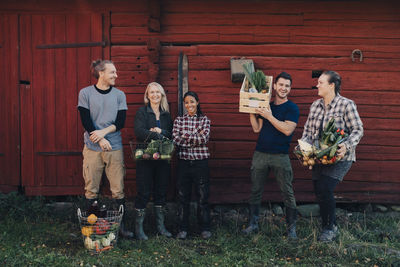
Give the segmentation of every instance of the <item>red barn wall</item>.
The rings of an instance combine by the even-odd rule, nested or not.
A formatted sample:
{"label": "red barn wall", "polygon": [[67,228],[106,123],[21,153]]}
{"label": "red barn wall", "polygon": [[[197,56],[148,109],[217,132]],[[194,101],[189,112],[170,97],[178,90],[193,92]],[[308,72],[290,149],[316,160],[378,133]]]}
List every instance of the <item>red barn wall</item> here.
{"label": "red barn wall", "polygon": [[[230,57],[245,57],[253,59],[257,69],[261,69],[267,74],[275,76],[283,70],[293,75],[293,86],[290,98],[300,106],[301,117],[293,139],[293,145],[300,136],[312,101],[318,98],[316,90],[311,88],[316,85],[316,78],[312,78],[312,72],[327,69],[337,70],[343,77],[342,94],[356,101],[366,132],[357,149],[357,161],[335,192],[339,201],[386,202],[400,202],[400,140],[400,104],[400,55],[400,5],[395,1],[246,1],[170,1],[81,1],[76,4],[59,3],[55,5],[47,1],[0,4],[5,14],[58,14],[83,12],[101,14],[103,26],[103,39],[108,45],[103,48],[102,56],[113,59],[118,69],[118,86],[126,93],[129,107],[126,127],[123,131],[127,170],[126,191],[132,197],[135,193],[135,163],[130,156],[128,141],[133,139],[133,118],[136,111],[142,104],[145,85],[156,78],[166,89],[173,116],[177,112],[178,56],[181,51],[189,57],[189,89],[199,93],[202,108],[212,121],[212,128],[210,144],[211,155],[211,201],[216,202],[243,202],[247,200],[250,188],[249,167],[257,136],[252,133],[247,114],[238,113],[239,84],[230,82]],[[58,164],[58,170],[40,173],[41,180],[30,179],[29,172],[24,175],[24,159],[21,160],[23,185],[29,194],[82,194],[82,179],[80,172],[81,127],[75,128],[76,142],[69,148],[76,153],[69,156],[72,163],[66,165]],[[295,195],[298,201],[314,201],[309,172],[292,156]],[[272,176],[265,186],[264,201],[281,201],[278,186]],[[350,57],[353,49],[361,49],[364,61],[352,61]],[[64,170],[71,170],[65,183],[57,180]],[[77,113],[74,109],[66,114],[76,121]],[[41,165],[43,170],[57,168],[51,165]],[[2,175],[0,182],[6,186],[6,178]],[[174,191],[174,176],[171,185],[171,197]],[[74,70],[66,69],[66,76]],[[73,95],[80,88],[74,88]]]}

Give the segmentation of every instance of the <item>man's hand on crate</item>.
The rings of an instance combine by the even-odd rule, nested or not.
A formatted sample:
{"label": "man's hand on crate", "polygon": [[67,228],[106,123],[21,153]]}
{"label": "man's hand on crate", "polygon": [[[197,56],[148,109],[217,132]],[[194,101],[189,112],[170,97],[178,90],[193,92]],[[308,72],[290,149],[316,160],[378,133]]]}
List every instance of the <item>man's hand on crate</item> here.
{"label": "man's hand on crate", "polygon": [[256,108],[256,110],[255,110],[257,114],[263,117],[269,121],[272,116],[272,112],[270,108],[269,107],[267,108]]}

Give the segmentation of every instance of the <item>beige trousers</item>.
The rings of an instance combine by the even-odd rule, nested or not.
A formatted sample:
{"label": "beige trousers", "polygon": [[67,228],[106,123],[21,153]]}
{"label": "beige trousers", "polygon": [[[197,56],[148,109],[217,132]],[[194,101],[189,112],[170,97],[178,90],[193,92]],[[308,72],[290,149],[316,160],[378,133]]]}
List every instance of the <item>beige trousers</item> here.
{"label": "beige trousers", "polygon": [[124,198],[124,184],[123,180],[125,175],[125,169],[123,155],[123,150],[109,151],[110,152],[95,151],[88,149],[85,144],[83,151],[83,175],[85,183],[85,195],[87,199],[98,198],[99,189],[102,176],[104,169],[110,184],[110,190],[114,199],[119,199]]}

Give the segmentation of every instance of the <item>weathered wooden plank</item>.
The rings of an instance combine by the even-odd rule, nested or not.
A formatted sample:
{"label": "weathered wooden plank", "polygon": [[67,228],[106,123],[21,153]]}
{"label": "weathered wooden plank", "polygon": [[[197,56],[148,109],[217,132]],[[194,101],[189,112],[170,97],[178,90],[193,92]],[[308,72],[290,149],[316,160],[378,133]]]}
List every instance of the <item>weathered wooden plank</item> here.
{"label": "weathered wooden plank", "polygon": [[168,56],[174,56],[178,57],[181,51],[188,56],[193,56],[198,54],[197,49],[197,45],[192,44],[189,46],[162,46],[161,49],[161,55],[162,53],[163,57]]}
{"label": "weathered wooden plank", "polygon": [[0,99],[0,120],[2,123],[2,127],[0,127],[0,135],[2,139],[0,146],[0,177],[0,192],[9,192],[19,185],[20,175],[20,117],[19,86],[23,91],[27,85],[18,85],[19,72],[18,63],[19,56],[18,49],[18,16],[14,14],[7,15],[3,14],[0,17],[0,62],[2,66],[2,70],[0,73],[0,93],[2,97]]}
{"label": "weathered wooden plank", "polygon": [[111,27],[125,27],[130,26],[143,27],[147,27],[147,21],[149,17],[149,15],[146,11],[146,13],[131,12],[133,13],[112,13],[111,16]]}
{"label": "weathered wooden plank", "polygon": [[[211,120],[212,125],[215,126],[219,126],[234,127],[243,126],[248,127],[249,125],[249,118],[248,114],[244,114],[237,111],[236,113],[228,113],[228,114],[217,112],[219,113],[208,113],[207,115]],[[304,125],[306,118],[302,118],[304,119],[297,124],[299,125]]]}
{"label": "weathered wooden plank", "polygon": [[[250,45],[238,45],[226,44],[221,50],[221,45],[198,45],[198,55],[205,55],[248,56],[283,56],[288,57],[292,56],[301,57],[349,57],[351,52],[354,48],[354,46],[344,45],[331,45],[285,44]],[[365,45],[360,45],[356,47],[369,55],[365,57],[373,58],[371,57],[380,58],[400,58],[398,54],[400,50],[399,46],[387,46]]]}
{"label": "weathered wooden plank", "polygon": [[[256,146],[256,142],[252,141],[237,140],[229,141],[221,140],[215,141],[212,139],[209,144],[210,149],[214,159],[238,159],[249,158],[251,157]],[[400,146],[396,146],[368,145],[361,143],[357,148],[357,159],[374,160],[380,161],[387,160],[400,160],[400,156],[398,152],[400,150]],[[230,133],[229,131],[225,133]],[[213,136],[211,133],[211,137]]]}
{"label": "weathered wooden plank", "polygon": [[[365,91],[349,91],[349,89],[343,88],[341,92],[342,96],[349,98],[354,101],[358,105],[368,105],[373,106],[377,104],[385,106],[394,106],[399,105],[399,96],[400,92],[398,91],[390,92],[392,91],[383,92],[377,91],[371,92]],[[210,92],[205,89],[210,89],[213,87],[201,87],[199,82],[197,80],[206,75],[203,73],[194,77],[190,75],[189,76],[192,86],[196,87],[198,92],[203,96],[202,102],[207,103],[215,103],[222,102],[236,104],[239,102],[238,90],[229,90],[231,94],[226,94],[227,90]],[[319,98],[317,95],[317,91],[312,89],[303,90],[293,88],[290,99],[297,104],[310,104]],[[162,76],[162,84],[168,84],[168,86],[173,85],[173,77],[169,80],[164,76]],[[225,82],[219,82],[218,88],[227,88],[222,84]],[[218,84],[217,75],[215,75],[214,78]],[[196,86],[193,84],[199,84]]]}
{"label": "weathered wooden plank", "polygon": [[[398,28],[400,25],[400,23],[397,18],[397,20],[386,20],[388,21],[377,20],[372,16],[370,20],[354,20],[356,19],[350,20],[351,19],[345,20],[323,20],[325,19],[319,20],[318,19],[314,20],[312,19],[304,21],[304,26],[324,26],[329,27],[333,25],[337,27],[347,27],[356,29],[360,27],[368,28],[371,29],[371,33],[373,36],[373,32],[374,30],[378,30],[381,28]],[[358,13],[354,13],[355,15]]]}
{"label": "weathered wooden plank", "polygon": [[[64,151],[68,150],[68,134],[71,130],[66,127],[72,122],[64,119],[68,118],[68,107],[67,103],[73,104],[67,100],[71,101],[73,94],[70,94],[71,89],[75,88],[69,88],[66,90],[65,86],[69,77],[67,79],[66,52],[67,49],[55,49],[53,63],[54,74],[54,88],[58,88],[60,90],[55,90],[52,88],[54,92],[54,102],[55,107],[54,122],[47,123],[52,124],[60,121],[64,122],[61,124],[57,125],[57,134],[54,133],[54,151]],[[68,165],[68,161],[55,158],[53,162],[56,164],[48,168],[55,168],[55,175],[51,178],[55,180],[57,185],[68,185],[72,184],[73,177],[65,175],[64,173],[69,171]],[[54,37],[53,43],[67,43],[66,28],[66,20],[65,16],[56,16],[54,19],[54,31],[58,33]],[[59,177],[62,179],[57,179]]]}
{"label": "weathered wooden plank", "polygon": [[[32,19],[32,15],[21,15],[20,20],[20,59],[24,58],[24,65],[19,62],[20,66],[20,79],[32,82],[32,68],[33,64],[32,51],[32,28],[31,30]],[[21,137],[21,182],[25,185],[34,185],[34,175],[33,177],[34,169],[34,138],[33,134],[23,134]],[[21,96],[20,94],[21,104],[20,106],[21,110],[21,132],[33,133],[33,115],[32,88],[32,84],[30,88],[22,88],[27,90],[21,90]]]}
{"label": "weathered wooden plank", "polygon": [[[368,58],[364,58],[362,63],[356,62],[352,62],[350,56],[350,50],[347,57],[333,58],[329,57],[321,58],[307,57],[303,58],[295,57],[252,56],[251,58],[257,64],[257,68],[264,69],[286,70],[288,73],[291,70],[304,70],[327,69],[333,69],[339,72],[344,71],[387,72],[400,71],[400,59],[393,59],[389,61],[386,59]],[[230,58],[233,56],[221,56],[217,55],[213,56],[199,56],[195,55],[187,57],[191,63],[191,70],[230,70]],[[160,62],[164,69],[171,69],[175,70],[177,68],[176,57],[163,55]],[[221,44],[221,50],[223,50],[223,46]]]}
{"label": "weathered wooden plank", "polygon": [[117,81],[118,85],[116,86],[133,86],[146,85],[150,82],[149,77],[147,71],[129,71],[119,70],[118,72],[118,76],[119,76]]}
{"label": "weathered wooden plank", "polygon": [[147,26],[143,27],[133,26],[135,27],[112,27],[110,32],[111,36],[111,42],[114,44],[127,44],[134,43],[143,44],[147,42],[147,40],[151,37],[155,37],[159,35],[158,33],[153,33],[149,32]]}
{"label": "weathered wooden plank", "polygon": [[[354,163],[350,171],[345,178],[346,181],[385,182],[394,182],[399,181],[399,161],[379,161],[379,164],[374,164],[378,161],[364,160],[360,160]],[[214,159],[212,154],[210,162],[210,167],[212,172],[212,176],[214,179],[231,177],[232,178],[249,177],[249,173],[251,164],[251,158],[241,159]],[[301,165],[298,160],[292,159],[292,167],[294,171],[294,177],[297,179],[311,179],[311,171]],[[228,170],[231,176],[225,175]]]}
{"label": "weathered wooden plank", "polygon": [[[378,103],[385,105],[397,105],[398,101],[395,99],[386,99],[389,98],[396,98],[400,82],[400,76],[395,72],[363,72],[341,71],[339,73],[342,77],[342,89],[341,93],[346,96],[346,94],[350,96],[356,94],[361,96],[366,96],[366,102],[371,96],[369,91],[376,91],[377,97],[380,101],[385,101]],[[196,87],[203,87],[212,88],[216,86],[220,88],[238,88],[237,90],[229,90],[235,94],[238,94],[240,88],[238,84],[231,82],[230,74],[230,70],[191,70],[189,73],[189,83]],[[297,70],[293,70],[289,72],[293,78],[293,89],[291,96],[313,96],[317,97],[317,90],[311,90],[314,85],[316,87],[317,79],[312,77],[312,70],[305,71]],[[175,85],[176,83],[177,72],[172,70],[166,71],[161,69],[160,74],[160,79],[164,84]],[[275,77],[283,70],[279,69],[262,69],[267,75],[271,75]],[[308,90],[297,90],[298,88],[306,89]],[[387,93],[396,94],[389,96]],[[352,98],[358,103],[357,98]],[[258,69],[256,61],[256,69]],[[379,87],[375,86],[379,83]]]}
{"label": "weathered wooden plank", "polygon": [[[335,194],[346,193],[351,193],[360,192],[360,194],[367,192],[374,193],[385,193],[392,194],[398,192],[400,189],[400,183],[380,183],[378,186],[376,183],[366,182],[342,181],[338,185],[335,189]],[[233,181],[230,179],[220,179],[218,180],[211,180],[211,185],[214,189],[214,193],[219,194],[224,192],[222,191],[229,191],[237,193],[248,193],[250,196],[251,183],[250,179],[239,180]],[[295,179],[293,182],[293,186],[295,194],[307,192],[314,194],[313,184],[311,180],[303,180]],[[280,192],[278,184],[274,178],[266,178],[265,193],[263,194],[269,194],[275,192]]]}
{"label": "weathered wooden plank", "polygon": [[[214,34],[230,36],[241,35],[252,35],[261,37],[264,36],[269,38],[279,36],[277,37],[303,36],[312,36],[336,38],[400,38],[400,30],[396,30],[382,26],[373,27],[357,26],[350,27],[333,24],[328,27],[323,25],[311,26],[265,26],[259,25],[255,27],[252,25],[235,25],[235,27],[228,25],[195,25],[196,27],[192,25],[186,25],[182,26],[178,25],[166,25],[162,28],[165,35],[160,36],[162,41],[164,36],[171,34]],[[111,30],[113,35],[117,35],[133,33],[142,33],[141,27],[115,27]],[[246,39],[242,39],[240,43],[248,43]],[[189,37],[188,41],[192,41]]]}
{"label": "weathered wooden plank", "polygon": [[[258,137],[258,134],[253,133],[249,120],[247,125],[235,127],[231,126],[217,126],[212,123],[211,128],[211,133],[210,138],[214,141],[231,141],[235,140],[240,141],[256,141]],[[398,131],[376,130],[365,130],[364,135],[361,142],[364,145],[387,146],[400,147],[400,134]],[[302,125],[297,127],[295,131],[294,136],[292,143],[297,143],[295,137],[301,137],[303,130]]]}
{"label": "weathered wooden plank", "polygon": [[90,0],[73,4],[68,0],[53,1],[49,0],[43,0],[39,2],[34,0],[25,0],[22,5],[20,1],[1,1],[0,4],[1,10],[4,12],[13,12],[18,11],[31,12],[74,13],[78,12],[82,14],[88,14],[88,15],[92,12],[101,12],[105,10],[116,12],[147,12],[148,5],[146,0],[141,0],[130,1],[122,0],[114,0],[111,6],[109,1],[103,0],[96,1]]}
{"label": "weathered wooden plank", "polygon": [[356,10],[345,12],[312,12],[312,11],[304,13],[304,21],[328,21],[336,23],[343,21],[349,21],[354,22],[352,21],[363,22],[398,22],[398,14],[391,12],[389,9],[385,12],[368,12],[363,10],[363,12],[357,12]]}
{"label": "weathered wooden plank", "polygon": [[174,26],[177,25],[219,25],[217,26],[226,25],[236,26],[239,25],[251,25],[255,26],[262,25],[303,25],[303,18],[302,14],[253,14],[249,16],[248,14],[242,14],[238,13],[234,14],[224,12],[222,13],[209,13],[205,14],[197,13],[168,13],[163,17],[161,21],[162,25]]}
{"label": "weathered wooden plank", "polygon": [[126,58],[134,58],[147,56],[149,53],[147,47],[148,46],[140,45],[123,46],[113,45],[111,48],[111,55],[112,59],[119,57],[121,57],[120,60],[122,60]]}
{"label": "weathered wooden plank", "polygon": [[[363,37],[353,38],[349,37],[345,38],[335,37],[311,36],[297,35],[292,35],[289,43],[303,44],[312,45],[350,45],[358,47],[361,44],[365,45],[382,46],[390,45],[391,46],[395,46],[400,44],[400,38],[375,38]],[[258,44],[266,38],[261,38],[259,41],[257,37]]]}
{"label": "weathered wooden plank", "polygon": [[[310,13],[330,13],[331,18],[333,16],[332,11],[335,10],[347,10],[349,14],[359,10],[360,6],[359,2],[347,1],[338,2],[334,1],[332,2],[318,1],[314,2],[302,1],[285,1],[284,5],[279,1],[270,1],[266,2],[252,1],[248,1],[245,6],[241,1],[235,2],[230,1],[228,5],[217,1],[217,2],[209,0],[208,1],[192,2],[189,6],[186,1],[176,1],[166,2],[163,7],[164,11],[168,13],[239,13],[256,14],[260,13],[265,14],[277,14],[281,13],[285,14]],[[363,14],[375,14],[379,13],[396,15],[395,14],[400,11],[400,7],[396,1],[386,1],[375,4],[362,5]]]}
{"label": "weathered wooden plank", "polygon": [[164,43],[169,43],[186,44],[203,43],[207,43],[214,44],[212,43],[217,43],[219,42],[215,40],[220,40],[220,34],[218,33],[183,33],[185,34],[179,33],[167,33],[169,34],[164,34],[160,36],[160,40]]}

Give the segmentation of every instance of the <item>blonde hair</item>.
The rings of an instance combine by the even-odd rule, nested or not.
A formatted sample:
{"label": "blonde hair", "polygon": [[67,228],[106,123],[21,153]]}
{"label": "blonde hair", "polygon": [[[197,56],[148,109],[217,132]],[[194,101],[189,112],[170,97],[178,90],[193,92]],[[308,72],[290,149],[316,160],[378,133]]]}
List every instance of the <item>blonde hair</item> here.
{"label": "blonde hair", "polygon": [[144,102],[146,105],[150,102],[147,96],[148,94],[148,92],[152,86],[156,87],[160,92],[162,96],[161,98],[160,105],[162,111],[165,111],[169,112],[169,106],[166,94],[164,89],[159,83],[155,82],[152,82],[147,85],[144,95]]}

